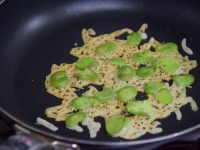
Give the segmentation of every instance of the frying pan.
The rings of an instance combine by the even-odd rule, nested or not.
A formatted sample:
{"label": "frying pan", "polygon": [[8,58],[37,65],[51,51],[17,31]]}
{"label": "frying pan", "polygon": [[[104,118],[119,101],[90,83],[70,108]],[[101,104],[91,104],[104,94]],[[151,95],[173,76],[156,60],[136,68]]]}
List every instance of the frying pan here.
{"label": "frying pan", "polygon": [[[147,134],[135,140],[126,140],[119,138],[111,138],[105,131],[104,125],[101,129],[96,138],[90,139],[86,128],[83,133],[79,133],[66,129],[64,122],[56,122],[52,119],[46,117],[44,111],[46,108],[60,104],[61,100],[47,93],[44,86],[45,77],[50,73],[51,64],[72,63],[78,59],[68,54],[70,50],[76,42],[80,47],[83,43],[81,37],[81,30],[84,28],[93,28],[98,35],[115,31],[126,27],[135,30],[139,29],[142,23],[148,23],[149,27],[147,30],[148,37],[153,37],[161,42],[174,42],[178,44],[180,53],[184,55],[188,55],[181,50],[181,42],[182,38],[187,38],[187,46],[191,48],[195,54],[188,57],[199,62],[200,50],[200,28],[200,10],[198,1],[164,1],[156,0],[152,1],[144,0],[102,0],[61,0],[57,1],[53,0],[21,0],[17,1],[7,0],[0,5],[0,81],[1,85],[0,100],[0,110],[19,124],[31,130],[46,136],[55,138],[62,141],[76,143],[85,145],[109,148],[141,147],[145,145],[149,145],[147,149],[151,149],[151,144],[153,143],[158,145],[173,141],[186,139],[195,140],[200,137],[200,115],[199,111],[193,112],[188,104],[180,109],[184,117],[178,122],[174,113],[160,122],[164,132],[155,135]],[[187,95],[192,96],[200,108],[199,92],[200,86],[200,68],[198,67],[191,71],[195,78],[195,82],[192,87],[187,89]],[[35,124],[37,116],[43,118],[57,126],[59,130],[54,132]],[[98,121],[103,122],[103,118],[97,118]]]}

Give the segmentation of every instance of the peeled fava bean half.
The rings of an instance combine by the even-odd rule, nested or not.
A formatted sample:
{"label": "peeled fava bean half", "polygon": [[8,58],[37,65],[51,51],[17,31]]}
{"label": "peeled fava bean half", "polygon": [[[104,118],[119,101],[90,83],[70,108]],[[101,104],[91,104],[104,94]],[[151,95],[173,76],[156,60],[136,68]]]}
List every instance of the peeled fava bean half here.
{"label": "peeled fava bean half", "polygon": [[185,86],[183,87],[190,86],[194,81],[194,76],[190,74],[182,74],[180,75],[174,75],[172,78],[175,83],[180,86]]}
{"label": "peeled fava bean half", "polygon": [[112,58],[108,60],[108,63],[118,65],[120,67],[125,65],[125,60],[124,59],[119,57],[114,57],[116,58]]}
{"label": "peeled fava bean half", "polygon": [[99,56],[104,56],[102,55],[108,54],[117,50],[117,45],[115,43],[111,42],[107,42],[102,44],[101,44],[96,48],[95,53],[95,54]]}
{"label": "peeled fava bean half", "polygon": [[163,88],[159,90],[156,95],[156,98],[160,103],[165,104],[169,104],[173,101],[173,97],[169,90],[165,88]]}
{"label": "peeled fava bean half", "polygon": [[126,105],[126,109],[130,114],[137,115],[143,115],[152,116],[154,114],[154,110],[150,103],[146,100],[141,100],[143,101],[138,100],[134,100],[136,101],[131,102]]}
{"label": "peeled fava bean half", "polygon": [[119,68],[116,75],[117,75],[118,78],[123,81],[128,81],[132,79],[135,75],[135,70],[130,66],[123,66]]}
{"label": "peeled fava bean half", "polygon": [[162,86],[162,83],[158,81],[153,81],[155,82],[150,82],[144,83],[144,87],[146,95],[147,94],[153,94],[159,90]]}
{"label": "peeled fava bean half", "polygon": [[107,121],[105,125],[106,129],[106,130],[110,135],[115,134],[119,132],[123,129],[123,127],[127,125],[129,122],[128,118],[123,118],[123,116],[119,114],[117,114],[112,116],[107,120]]}
{"label": "peeled fava bean half", "polygon": [[77,67],[75,68],[82,69],[83,69],[91,67],[94,61],[94,58],[90,57],[84,57],[86,58],[82,58],[77,61],[75,66]]}
{"label": "peeled fava bean half", "polygon": [[91,69],[90,68],[86,68],[80,72],[77,76],[78,79],[82,80],[86,80],[90,81],[95,82],[99,80],[99,75]]}
{"label": "peeled fava bean half", "polygon": [[178,50],[178,46],[174,43],[168,42],[170,43],[166,43],[162,45],[156,47],[155,50],[157,52],[163,53],[166,54],[170,54],[176,52]]}
{"label": "peeled fava bean half", "polygon": [[163,71],[168,72],[173,72],[179,69],[179,64],[175,58],[171,57],[163,57],[158,59],[159,61],[160,66]]}
{"label": "peeled fava bean half", "polygon": [[137,91],[134,86],[125,86],[123,87],[116,92],[117,99],[122,102],[128,102],[130,100],[134,99],[136,97],[137,93]]}
{"label": "peeled fava bean half", "polygon": [[143,52],[138,52],[133,54],[131,58],[133,62],[142,63],[147,61],[147,58],[152,56],[152,52],[149,50],[147,50]]}
{"label": "peeled fava bean half", "polygon": [[65,71],[57,71],[59,72],[55,72],[51,77],[50,81],[52,86],[56,88],[60,88],[64,87],[68,84],[69,80]]}
{"label": "peeled fava bean half", "polygon": [[85,109],[91,106],[96,106],[98,104],[98,100],[94,98],[87,96],[81,96],[83,97],[78,97],[72,100],[71,103],[72,107],[73,107],[78,110],[78,109],[81,110]]}
{"label": "peeled fava bean half", "polygon": [[149,77],[154,75],[154,67],[150,66],[146,66],[148,67],[141,67],[136,71],[136,75],[142,78],[144,78]]}
{"label": "peeled fava bean half", "polygon": [[95,93],[93,97],[99,101],[100,102],[106,102],[113,99],[115,95],[115,90],[111,88],[107,88],[102,91],[98,91],[100,92]]}
{"label": "peeled fava bean half", "polygon": [[78,124],[80,122],[84,120],[87,116],[85,113],[81,112],[77,112],[75,113],[70,115],[66,118],[65,123],[67,127],[73,127],[73,126]]}
{"label": "peeled fava bean half", "polygon": [[159,61],[153,57],[148,57],[147,60],[150,64],[150,65],[156,69],[159,68]]}
{"label": "peeled fava bean half", "polygon": [[139,45],[140,44],[142,39],[140,33],[136,32],[134,32],[130,33],[127,37],[127,43],[130,45]]}

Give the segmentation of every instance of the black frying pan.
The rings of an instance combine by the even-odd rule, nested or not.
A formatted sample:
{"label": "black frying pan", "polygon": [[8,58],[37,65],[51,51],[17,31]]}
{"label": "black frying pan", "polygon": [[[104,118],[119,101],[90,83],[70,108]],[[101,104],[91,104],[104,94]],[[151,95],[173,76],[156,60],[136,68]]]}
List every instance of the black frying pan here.
{"label": "black frying pan", "polygon": [[[78,59],[69,55],[70,48],[74,47],[74,43],[78,43],[78,47],[82,45],[81,32],[82,28],[93,28],[97,34],[109,33],[119,29],[127,27],[137,31],[142,23],[148,23],[149,27],[147,33],[149,37],[153,36],[158,40],[162,42],[174,42],[178,44],[181,52],[180,42],[184,38],[188,39],[187,45],[194,51],[194,55],[188,58],[199,61],[200,51],[200,14],[199,3],[194,1],[165,1],[155,0],[157,1],[139,0],[108,0],[104,1],[98,0],[61,0],[57,1],[53,0],[44,0],[40,1],[32,0],[21,0],[17,1],[7,0],[0,6],[0,79],[1,86],[0,101],[0,110],[17,122],[29,129],[51,137],[70,142],[93,145],[102,145],[108,147],[117,147],[134,146],[148,144],[155,142],[169,142],[186,135],[192,133],[193,137],[200,138],[200,113],[191,111],[189,104],[181,108],[183,116],[182,121],[177,121],[174,113],[165,119],[161,120],[163,132],[155,135],[147,134],[135,140],[126,140],[118,138],[112,138],[108,136],[103,125],[97,137],[93,139],[89,138],[88,132],[79,133],[66,129],[64,122],[56,122],[52,119],[47,118],[44,113],[45,108],[61,104],[61,100],[47,93],[44,86],[45,76],[49,74],[52,63],[61,64],[59,63],[72,63]],[[188,89],[187,94],[193,97],[200,108],[199,92],[200,86],[200,68],[198,67],[190,72],[195,76],[195,82],[192,89]],[[53,132],[43,127],[34,124],[37,117],[41,117],[59,127],[59,131]],[[104,119],[98,118],[102,123]],[[183,51],[182,55],[187,55]]]}

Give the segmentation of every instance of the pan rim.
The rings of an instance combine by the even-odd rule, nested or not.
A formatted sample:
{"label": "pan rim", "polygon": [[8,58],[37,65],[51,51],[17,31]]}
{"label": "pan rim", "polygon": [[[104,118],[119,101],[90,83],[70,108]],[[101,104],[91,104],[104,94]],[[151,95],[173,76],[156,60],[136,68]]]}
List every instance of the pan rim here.
{"label": "pan rim", "polygon": [[54,134],[56,133],[50,133],[46,131],[39,129],[33,125],[33,126],[27,124],[22,120],[16,117],[12,114],[7,111],[0,106],[0,111],[1,111],[16,122],[17,123],[21,125],[29,130],[32,130],[38,133],[40,133],[44,135],[45,136],[52,137],[50,138],[55,138],[59,140],[63,140],[67,142],[75,142],[85,144],[98,145],[102,145],[107,146],[105,145],[114,146],[121,146],[128,145],[126,146],[134,145],[145,144],[154,142],[167,140],[172,139],[178,136],[181,136],[196,130],[199,129],[200,129],[200,123],[184,130],[170,134],[162,136],[160,136],[156,138],[147,139],[143,140],[139,140],[133,141],[135,140],[119,142],[113,141],[108,141],[110,142],[104,141],[92,141],[80,139],[73,138],[57,135]]}
{"label": "pan rim", "polygon": [[108,141],[110,142],[102,141],[91,141],[78,139],[66,137],[59,136],[52,133],[49,133],[45,131],[38,129],[32,126],[28,125],[22,121],[18,119],[5,110],[0,106],[0,111],[1,111],[10,118],[20,125],[21,125],[29,130],[31,130],[38,133],[56,140],[62,140],[60,141],[70,142],[76,144],[81,144],[94,145],[111,146],[125,146],[123,145],[130,146],[144,144],[146,144],[161,141],[168,140],[176,137],[181,136],[188,133],[198,129],[200,129],[200,123],[196,125],[185,130],[180,131],[175,133],[163,136],[160,137],[143,140],[133,141],[125,141],[121,142],[115,141],[116,142]]}

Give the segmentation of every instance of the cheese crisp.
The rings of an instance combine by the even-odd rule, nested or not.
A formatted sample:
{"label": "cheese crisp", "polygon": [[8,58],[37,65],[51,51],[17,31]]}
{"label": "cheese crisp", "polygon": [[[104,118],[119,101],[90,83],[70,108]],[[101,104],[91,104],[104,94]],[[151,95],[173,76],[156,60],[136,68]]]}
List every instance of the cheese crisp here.
{"label": "cheese crisp", "polygon": [[[144,83],[155,81],[161,82],[163,87],[169,90],[173,97],[172,103],[165,105],[156,100],[155,94],[149,94],[147,100],[152,106],[154,110],[154,115],[150,116],[140,115],[130,115],[126,110],[125,103],[121,102],[115,97],[111,100],[107,102],[99,102],[97,106],[87,108],[81,111],[87,114],[87,116],[93,119],[98,116],[102,117],[106,120],[111,116],[115,114],[121,114],[129,118],[129,123],[123,130],[116,134],[112,135],[114,137],[120,137],[126,139],[135,139],[147,133],[155,134],[162,132],[162,128],[158,127],[161,123],[157,119],[165,118],[172,113],[176,114],[179,121],[181,118],[180,108],[189,103],[193,111],[197,111],[198,108],[194,100],[190,97],[186,95],[186,87],[176,85],[173,81],[172,85],[165,81],[171,81],[173,75],[188,74],[191,69],[197,67],[197,63],[195,60],[191,60],[186,56],[184,57],[177,51],[171,54],[164,54],[152,50],[152,57],[157,58],[169,56],[175,58],[179,64],[179,68],[177,71],[168,73],[159,68],[154,70],[154,75],[146,78],[142,78],[135,75],[130,81],[122,81],[116,77],[116,72],[119,67],[118,65],[108,63],[108,59],[118,57],[123,58],[128,66],[132,66],[135,71],[142,65],[149,66],[148,62],[138,63],[132,61],[131,58],[134,53],[141,52],[163,45],[152,37],[150,38],[148,42],[138,46],[132,46],[127,44],[127,40],[118,38],[121,34],[129,34],[133,32],[131,29],[126,28],[124,29],[118,30],[109,34],[105,34],[97,36],[94,30],[90,29],[89,30],[83,29],[82,32],[82,38],[84,42],[84,45],[80,47],[71,48],[70,54],[77,57],[79,59],[86,57],[93,57],[99,64],[96,66],[92,66],[91,69],[99,75],[99,80],[94,83],[91,81],[77,79],[76,75],[81,71],[75,67],[76,62],[71,64],[63,63],[59,65],[53,64],[50,73],[46,78],[45,84],[47,92],[63,100],[60,105],[51,107],[44,110],[47,117],[53,118],[57,121],[65,121],[68,115],[76,111],[70,104],[71,100],[78,97],[76,93],[77,89],[82,89],[87,85],[89,89],[82,95],[93,97],[94,93],[98,92],[98,89],[91,85],[100,85],[104,87],[111,87],[116,90],[116,91],[124,86],[129,85],[134,86],[138,92],[144,93]],[[61,88],[56,88],[52,86],[50,80],[52,75],[58,71],[66,71],[69,81],[65,87]],[[111,42],[115,43],[117,47],[117,51],[101,56],[94,55],[97,46],[106,42]],[[148,24],[143,24],[137,32],[144,34]]]}

